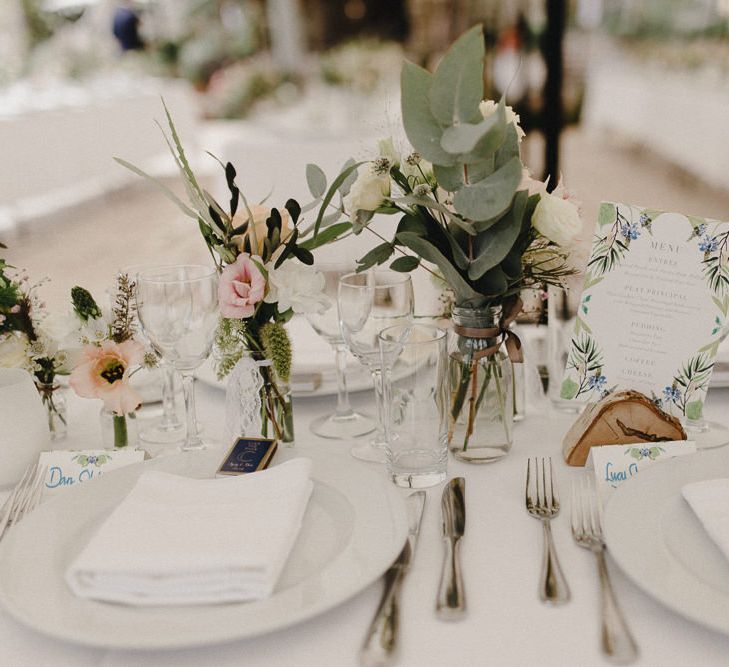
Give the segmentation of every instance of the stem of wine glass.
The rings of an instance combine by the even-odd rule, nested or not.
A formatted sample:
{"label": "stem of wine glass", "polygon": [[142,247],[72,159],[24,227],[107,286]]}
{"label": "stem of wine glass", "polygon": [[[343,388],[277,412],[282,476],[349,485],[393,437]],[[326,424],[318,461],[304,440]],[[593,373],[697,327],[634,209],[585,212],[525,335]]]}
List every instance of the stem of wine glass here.
{"label": "stem of wine glass", "polygon": [[348,351],[346,345],[337,342],[334,346],[335,352],[335,362],[337,381],[337,404],[335,414],[337,418],[345,418],[350,417],[353,413],[349,400],[346,376],[347,358]]}
{"label": "stem of wine glass", "polygon": [[383,385],[382,369],[371,367],[370,370],[372,375],[375,394],[375,399],[377,411],[377,421],[376,430],[374,436],[373,444],[378,447],[385,447],[384,420]]}
{"label": "stem of wine glass", "polygon": [[159,429],[164,430],[177,430],[181,425],[176,413],[174,385],[175,385],[175,369],[171,364],[163,363],[163,388],[162,392],[163,414],[162,419],[159,425]]}
{"label": "stem of wine glass", "polygon": [[185,442],[182,447],[183,451],[202,449],[204,446],[197,429],[194,389],[194,375],[191,371],[181,372],[182,378],[183,390],[186,413],[186,437]]}

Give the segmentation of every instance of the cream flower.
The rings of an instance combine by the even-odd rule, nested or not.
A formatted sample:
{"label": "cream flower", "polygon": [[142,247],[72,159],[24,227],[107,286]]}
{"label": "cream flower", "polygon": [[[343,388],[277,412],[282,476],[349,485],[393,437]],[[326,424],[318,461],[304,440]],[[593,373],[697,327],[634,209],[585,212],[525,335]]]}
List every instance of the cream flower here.
{"label": "cream flower", "polygon": [[389,138],[378,140],[378,148],[379,156],[388,160],[389,164],[396,167],[400,166],[400,157],[395,147],[394,142],[392,137],[387,137]]}
{"label": "cream flower", "polygon": [[389,174],[377,175],[368,168],[359,173],[348,194],[344,197],[343,202],[345,210],[353,219],[357,211],[375,211],[390,195],[390,178]]}
{"label": "cream flower", "polygon": [[[245,234],[233,236],[231,240],[235,243],[238,248],[239,252],[245,252],[244,245],[246,238],[250,239],[251,255],[263,255],[264,245],[264,240],[269,232],[265,221],[270,217],[271,209],[262,205],[254,204],[249,207],[254,223],[248,227]],[[286,209],[278,209],[282,220],[281,239],[285,240],[292,230],[291,220]],[[232,221],[233,227],[238,227],[249,220],[248,210],[244,207],[237,212]]]}
{"label": "cream flower", "polygon": [[532,216],[532,224],[543,236],[562,247],[568,247],[574,243],[581,233],[582,225],[578,207],[570,200],[557,195],[544,193],[541,196]]}
{"label": "cream flower", "polygon": [[26,366],[28,361],[27,344],[27,338],[22,334],[8,333],[0,338],[0,368],[22,368]]}
{"label": "cream flower", "polygon": [[[519,115],[515,113],[511,106],[506,105],[505,109],[507,122],[512,123],[516,130],[519,143],[525,135],[525,133],[520,125],[520,119]],[[484,119],[485,119],[495,114],[498,108],[498,104],[492,100],[483,100],[479,105],[479,109]]]}
{"label": "cream flower", "polygon": [[324,275],[312,267],[295,260],[287,260],[278,269],[274,269],[271,262],[266,268],[268,273],[269,283],[268,293],[264,299],[266,303],[278,303],[278,310],[282,313],[290,309],[297,313],[321,313],[328,309],[331,305],[329,298],[324,294],[325,282]]}

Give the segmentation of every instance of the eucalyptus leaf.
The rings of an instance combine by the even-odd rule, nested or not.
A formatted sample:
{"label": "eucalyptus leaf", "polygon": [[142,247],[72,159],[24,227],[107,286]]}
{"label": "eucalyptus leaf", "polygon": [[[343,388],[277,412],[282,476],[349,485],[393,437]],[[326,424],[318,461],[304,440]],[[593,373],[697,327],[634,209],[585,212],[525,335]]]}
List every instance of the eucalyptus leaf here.
{"label": "eucalyptus leaf", "polygon": [[409,272],[417,268],[420,264],[420,260],[418,257],[410,256],[402,256],[394,260],[389,267],[392,270],[399,272]]}
{"label": "eucalyptus leaf", "polygon": [[434,117],[443,125],[472,122],[479,116],[478,106],[483,97],[483,65],[485,50],[482,26],[479,24],[467,31],[448,49],[438,66],[433,77],[430,93],[430,109]]}
{"label": "eucalyptus leaf", "polygon": [[357,273],[371,268],[373,266],[381,264],[385,262],[391,257],[395,250],[395,248],[393,244],[386,242],[376,246],[362,257],[363,258],[357,260]]}
{"label": "eucalyptus leaf", "polygon": [[357,210],[354,215],[354,218],[352,222],[352,230],[355,235],[361,233],[367,224],[372,218],[374,215],[374,211],[361,210]]}
{"label": "eucalyptus leaf", "polygon": [[351,230],[351,222],[342,222],[328,227],[320,232],[316,239],[312,238],[298,245],[300,248],[304,248],[309,250],[313,250],[319,247],[335,240],[345,233]]}
{"label": "eucalyptus leaf", "polygon": [[524,190],[518,192],[514,198],[514,202],[510,210],[494,225],[477,236],[473,243],[475,259],[469,264],[468,275],[471,280],[478,280],[488,271],[501,263],[513,247],[521,231],[521,224],[526,204],[528,193]]}
{"label": "eucalyptus leaf", "polygon": [[514,158],[497,171],[475,185],[469,185],[460,189],[454,196],[454,204],[458,213],[471,220],[489,220],[505,212],[509,206],[516,190],[522,178],[522,166],[519,158]]}
{"label": "eucalyptus leaf", "polygon": [[484,274],[478,281],[475,281],[475,285],[478,290],[487,300],[504,295],[508,287],[508,281],[506,276],[499,266],[495,266]]}
{"label": "eucalyptus leaf", "polygon": [[405,214],[400,220],[397,227],[396,234],[403,232],[411,232],[419,236],[425,237],[428,233],[426,225],[418,216],[411,214]]}
{"label": "eucalyptus leaf", "polygon": [[503,143],[505,137],[507,125],[504,100],[502,98],[497,107],[496,113],[489,116],[485,122],[491,122],[489,130],[481,137],[470,153],[461,156],[460,159],[463,163],[470,164],[480,162],[487,158],[491,158],[496,151]]}
{"label": "eucalyptus leaf", "polygon": [[326,210],[334,196],[340,187],[352,173],[356,172],[357,169],[363,162],[349,164],[334,180],[322,201],[317,217],[314,228],[314,239],[318,235]]}
{"label": "eucalyptus leaf", "polygon": [[327,181],[326,176],[321,168],[315,164],[311,163],[306,165],[306,178],[308,187],[311,194],[316,200],[322,197],[326,191],[327,187]]}
{"label": "eucalyptus leaf", "polygon": [[430,73],[414,64],[405,61],[402,69],[401,78],[401,101],[403,124],[407,137],[413,148],[417,151],[427,160],[434,164],[449,166],[454,164],[455,158],[444,150],[440,144],[442,132],[441,126],[431,112],[429,96],[432,77]]}
{"label": "eucalyptus leaf", "polygon": [[323,217],[321,225],[320,234],[322,229],[326,228],[341,219],[342,215],[341,211],[335,211]]}
{"label": "eucalyptus leaf", "polygon": [[479,306],[486,302],[484,297],[474,290],[448,259],[429,241],[409,232],[404,232],[397,235],[397,239],[424,259],[437,265],[443,275],[446,283],[455,291],[458,305],[466,305]]}
{"label": "eucalyptus leaf", "polygon": [[463,168],[463,164],[455,164],[451,166],[433,165],[433,173],[438,183],[441,187],[449,192],[455,192],[465,185]]}
{"label": "eucalyptus leaf", "polygon": [[[348,176],[344,179],[338,188],[341,196],[344,197],[348,194],[353,184],[356,180],[357,176],[357,172],[350,172]],[[340,173],[346,171],[356,163],[354,159],[350,158],[345,162],[340,171]]]}
{"label": "eucalyptus leaf", "polygon": [[505,132],[504,139],[495,154],[494,168],[498,169],[506,164],[510,159],[520,157],[520,150],[518,136],[516,128],[513,123],[508,123]]}
{"label": "eucalyptus leaf", "polygon": [[428,209],[437,211],[445,215],[448,220],[462,229],[469,235],[475,235],[475,232],[470,222],[464,220],[456,215],[444,205],[430,197],[414,195],[405,195],[405,196],[392,199],[393,202],[424,207]]}
{"label": "eucalyptus leaf", "polygon": [[450,232],[445,232],[445,236],[450,246],[454,261],[459,268],[466,271],[469,265],[469,260],[458,240]]}
{"label": "eucalyptus leaf", "polygon": [[441,145],[443,149],[452,154],[467,154],[474,150],[479,141],[496,125],[494,117],[489,117],[476,124],[466,123],[460,123],[446,128],[443,132],[441,139]]}

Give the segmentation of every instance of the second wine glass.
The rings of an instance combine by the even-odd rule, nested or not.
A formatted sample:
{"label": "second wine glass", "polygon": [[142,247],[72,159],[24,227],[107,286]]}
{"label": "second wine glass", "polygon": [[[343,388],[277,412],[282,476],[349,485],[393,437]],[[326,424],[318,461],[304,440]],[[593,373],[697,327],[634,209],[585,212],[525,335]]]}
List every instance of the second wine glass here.
{"label": "second wine glass", "polygon": [[205,448],[197,427],[193,384],[195,369],[203,363],[210,354],[218,321],[218,277],[215,269],[199,265],[181,265],[149,269],[138,273],[136,294],[139,319],[145,335],[157,353],[182,375],[186,415],[186,437],[182,448],[185,451]]}
{"label": "second wine glass", "polygon": [[310,313],[305,316],[314,330],[331,345],[335,353],[335,364],[337,383],[337,403],[335,412],[317,417],[311,424],[311,431],[320,437],[347,440],[369,434],[375,430],[375,423],[372,418],[352,409],[349,399],[347,384],[346,368],[348,351],[340,329],[336,304],[339,281],[341,277],[353,272],[355,267],[351,262],[317,264],[317,269],[325,278],[325,294],[332,300],[332,306],[322,313]]}
{"label": "second wine glass", "polygon": [[372,270],[367,272],[346,274],[340,278],[337,298],[339,322],[343,339],[352,354],[371,371],[373,380],[378,416],[378,422],[374,441],[368,444],[354,447],[351,452],[354,457],[363,460],[385,463],[384,445],[382,391],[382,364],[378,336],[381,331],[387,327],[412,323],[414,308],[414,294],[410,275],[388,270]]}

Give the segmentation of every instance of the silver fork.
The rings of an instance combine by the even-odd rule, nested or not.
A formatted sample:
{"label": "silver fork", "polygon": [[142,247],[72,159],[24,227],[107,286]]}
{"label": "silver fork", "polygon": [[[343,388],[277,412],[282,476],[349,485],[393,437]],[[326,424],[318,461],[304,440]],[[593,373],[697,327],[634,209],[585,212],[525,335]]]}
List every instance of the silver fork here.
{"label": "silver fork", "polygon": [[591,551],[596,555],[598,567],[601,595],[601,650],[613,663],[626,664],[637,659],[639,651],[617,602],[610,580],[605,557],[606,546],[603,536],[601,513],[594,483],[588,475],[583,475],[581,479],[572,485],[571,509],[571,526],[574,539],[578,545]]}
{"label": "silver fork", "polygon": [[0,540],[9,527],[17,523],[27,514],[37,507],[41,499],[43,487],[48,466],[41,467],[35,464],[28,467],[20,481],[16,486],[0,512]]}
{"label": "silver fork", "polygon": [[551,530],[551,519],[558,515],[560,508],[559,499],[554,486],[554,477],[551,456],[547,463],[544,458],[538,459],[528,459],[526,479],[526,508],[529,514],[542,522],[544,535],[544,546],[539,591],[540,600],[552,604],[562,604],[570,601],[570,590],[558,561]]}

